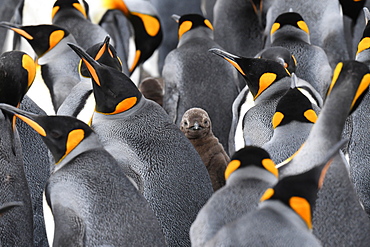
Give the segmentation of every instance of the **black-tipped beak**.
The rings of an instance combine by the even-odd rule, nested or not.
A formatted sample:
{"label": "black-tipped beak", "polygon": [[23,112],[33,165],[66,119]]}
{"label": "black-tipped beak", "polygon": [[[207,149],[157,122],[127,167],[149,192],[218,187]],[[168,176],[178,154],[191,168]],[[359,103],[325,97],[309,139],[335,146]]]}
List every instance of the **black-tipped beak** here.
{"label": "black-tipped beak", "polygon": [[172,19],[178,23],[179,23],[179,21],[181,17],[182,16],[176,15],[178,14],[173,14],[171,17]]}
{"label": "black-tipped beak", "polygon": [[37,123],[37,119],[38,115],[32,113],[26,112],[15,107],[4,103],[0,103],[0,109],[4,110],[13,114],[17,117],[23,121],[31,127],[41,135],[46,137],[46,133],[43,127]]}
{"label": "black-tipped beak", "polygon": [[240,59],[240,57],[233,54],[227,52],[218,48],[212,48],[208,50],[208,51],[213,53],[217,55],[226,59],[229,59],[235,62],[236,62],[236,59]]}

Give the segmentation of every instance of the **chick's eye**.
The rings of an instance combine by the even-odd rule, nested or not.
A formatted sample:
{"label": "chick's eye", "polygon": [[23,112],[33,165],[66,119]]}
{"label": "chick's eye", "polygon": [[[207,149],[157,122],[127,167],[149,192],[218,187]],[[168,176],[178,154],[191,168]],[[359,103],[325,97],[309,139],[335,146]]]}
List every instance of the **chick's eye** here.
{"label": "chick's eye", "polygon": [[187,120],[186,122],[185,120],[184,125],[187,126],[188,124]]}
{"label": "chick's eye", "polygon": [[208,124],[208,121],[206,120],[204,120],[204,124]]}

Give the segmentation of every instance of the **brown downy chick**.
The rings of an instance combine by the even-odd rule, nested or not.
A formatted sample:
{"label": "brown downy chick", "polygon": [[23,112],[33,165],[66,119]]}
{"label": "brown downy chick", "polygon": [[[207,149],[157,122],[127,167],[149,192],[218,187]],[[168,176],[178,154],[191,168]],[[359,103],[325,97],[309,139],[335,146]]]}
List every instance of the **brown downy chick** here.
{"label": "brown downy chick", "polygon": [[227,165],[230,160],[229,156],[226,153],[222,145],[219,141],[217,137],[215,137],[212,131],[212,127],[210,118],[207,112],[200,108],[191,108],[184,113],[180,126],[180,129],[190,141],[193,145],[199,154],[209,173],[214,191],[218,190],[220,188],[225,185],[224,173]]}

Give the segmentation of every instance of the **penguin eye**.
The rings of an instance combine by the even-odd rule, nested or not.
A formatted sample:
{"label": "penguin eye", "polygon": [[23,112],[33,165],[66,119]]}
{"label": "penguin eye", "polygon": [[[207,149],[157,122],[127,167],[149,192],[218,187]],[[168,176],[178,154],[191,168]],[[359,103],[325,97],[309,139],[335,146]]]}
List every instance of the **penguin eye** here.
{"label": "penguin eye", "polygon": [[187,120],[186,122],[185,120],[184,125],[187,126],[188,124]]}
{"label": "penguin eye", "polygon": [[204,120],[204,124],[208,124],[208,120]]}
{"label": "penguin eye", "polygon": [[56,139],[61,137],[61,133],[60,133],[57,131],[51,131],[49,135],[53,138]]}

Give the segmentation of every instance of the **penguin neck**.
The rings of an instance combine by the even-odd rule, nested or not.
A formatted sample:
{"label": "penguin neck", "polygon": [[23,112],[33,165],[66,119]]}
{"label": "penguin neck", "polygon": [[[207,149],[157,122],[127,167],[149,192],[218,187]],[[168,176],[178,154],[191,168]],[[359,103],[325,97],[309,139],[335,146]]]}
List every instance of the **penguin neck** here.
{"label": "penguin neck", "polygon": [[275,184],[278,180],[278,178],[270,172],[262,168],[261,168],[254,166],[248,166],[250,167],[246,167],[240,168],[233,172],[226,181],[226,185],[236,184],[240,181],[242,180],[251,179],[257,179],[272,185],[273,184]]}
{"label": "penguin neck", "polygon": [[302,231],[307,231],[311,232],[312,230],[309,229],[304,221],[294,210],[290,208],[280,201],[278,200],[268,200],[261,202],[258,207],[259,210],[266,210],[273,211],[274,213],[283,217],[298,229],[302,229]]}
{"label": "penguin neck", "polygon": [[[70,33],[69,35],[63,38],[56,46],[52,48],[48,51],[42,56],[38,59],[38,64],[43,65],[44,65],[51,62],[57,62],[59,61],[58,56],[62,56],[67,57],[70,59],[74,56],[76,61],[78,61],[79,60],[77,55],[71,50],[67,44],[67,43],[71,43],[76,44],[76,42],[74,38]],[[72,56],[66,56],[66,54],[70,54]],[[77,66],[77,62],[76,63]]]}
{"label": "penguin neck", "polygon": [[75,158],[81,154],[90,150],[103,148],[102,144],[100,143],[96,134],[92,133],[90,135],[79,144],[65,157],[57,164],[54,165],[53,169],[53,173],[57,172],[58,170],[62,168],[71,161]]}
{"label": "penguin neck", "polygon": [[137,112],[144,108],[148,101],[145,97],[141,97],[138,103],[133,107],[123,112],[115,114],[109,115],[108,115],[95,111],[93,117],[92,123],[96,122],[97,121],[104,120],[104,121],[108,119],[111,120],[119,120],[123,118],[129,117],[135,114],[137,114]]}
{"label": "penguin neck", "polygon": [[357,61],[365,63],[370,69],[370,49],[367,49],[361,52],[356,55],[356,59]]}
{"label": "penguin neck", "polygon": [[280,80],[273,83],[272,85],[267,88],[254,100],[255,104],[258,104],[264,101],[269,101],[275,99],[280,99],[287,91],[290,87],[290,77],[285,77]]}
{"label": "penguin neck", "polygon": [[206,27],[197,27],[197,28],[190,30],[183,34],[179,40],[177,48],[178,47],[180,47],[195,38],[209,39],[213,40],[213,31],[210,29]]}

